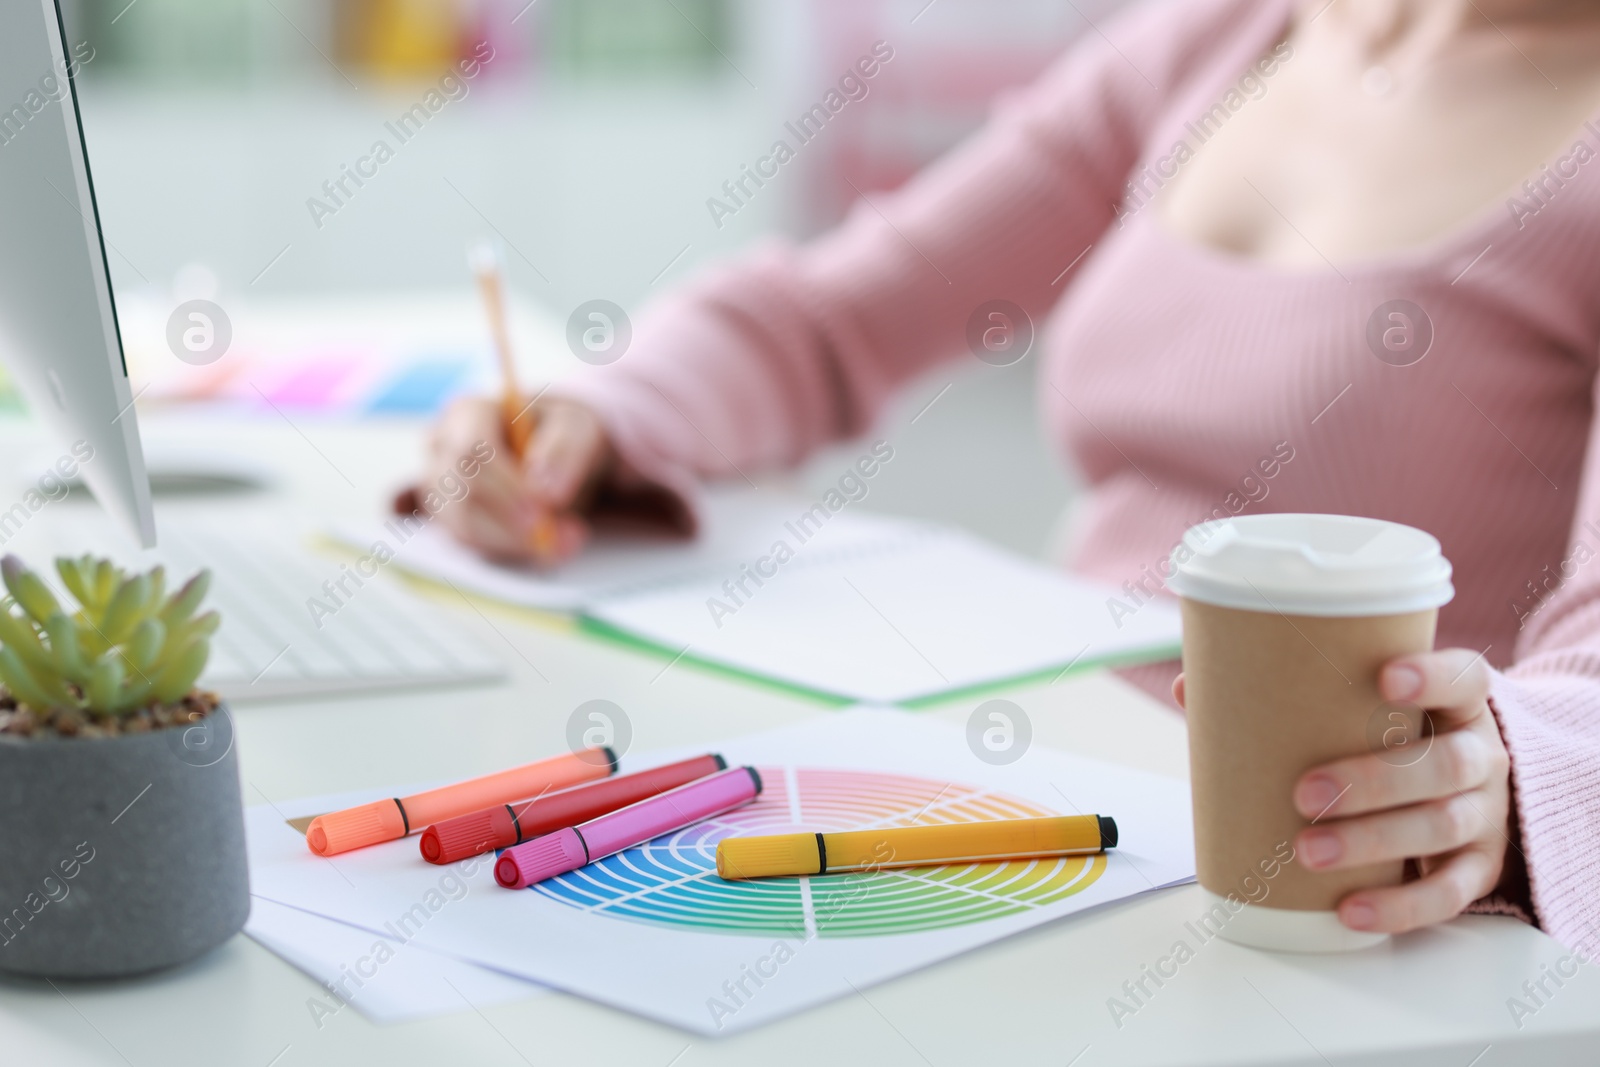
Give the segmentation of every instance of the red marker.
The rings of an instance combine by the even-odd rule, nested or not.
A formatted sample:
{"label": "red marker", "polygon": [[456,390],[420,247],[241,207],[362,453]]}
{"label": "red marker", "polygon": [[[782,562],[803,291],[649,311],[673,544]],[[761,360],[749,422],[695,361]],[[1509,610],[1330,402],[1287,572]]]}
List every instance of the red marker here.
{"label": "red marker", "polygon": [[516,845],[535,837],[582,823],[726,769],[726,762],[720,755],[712,754],[587,784],[518,803],[497,805],[428,826],[420,838],[421,856],[430,863],[445,865],[496,849]]}
{"label": "red marker", "polygon": [[517,890],[556,876],[749,803],[761,793],[762,781],[754,767],[745,766],[714,774],[580,824],[564,828],[504,851],[493,869],[498,885]]}

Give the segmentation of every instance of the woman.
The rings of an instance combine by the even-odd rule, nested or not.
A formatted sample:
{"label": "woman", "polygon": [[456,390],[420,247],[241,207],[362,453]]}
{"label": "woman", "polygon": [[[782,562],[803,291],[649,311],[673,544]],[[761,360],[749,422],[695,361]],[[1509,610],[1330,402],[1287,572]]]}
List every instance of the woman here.
{"label": "woman", "polygon": [[[1093,484],[1089,515],[1069,565],[1120,587],[1167,554],[1190,522],[1242,504],[1272,465],[1271,509],[1351,513],[1401,521],[1434,532],[1455,565],[1458,596],[1442,613],[1438,652],[1390,662],[1380,678],[1385,697],[1427,706],[1439,731],[1433,760],[1397,769],[1370,755],[1314,768],[1299,781],[1293,801],[1315,823],[1294,842],[1301,861],[1320,869],[1410,857],[1419,875],[1402,886],[1354,892],[1339,907],[1352,928],[1403,932],[1473,910],[1521,915],[1570,943],[1586,943],[1600,907],[1600,566],[1584,567],[1600,544],[1600,471],[1586,470],[1600,325],[1600,107],[1600,8],[1583,0],[1187,0],[1137,8],[1081,45],[970,143],[895,194],[871,197],[840,230],[802,249],[772,246],[676,295],[644,318],[626,359],[564,385],[539,402],[539,430],[524,470],[497,463],[467,506],[444,516],[460,537],[490,553],[519,554],[533,526],[555,517],[554,554],[577,551],[595,504],[648,506],[685,522],[684,494],[693,479],[797,461],[822,443],[864,431],[893,387],[962,347],[969,317],[997,298],[1050,320],[1039,385],[1048,425]],[[450,411],[435,441],[439,465],[498,432],[493,405],[469,402]],[[1181,704],[1183,680],[1169,664],[1157,672]]]}

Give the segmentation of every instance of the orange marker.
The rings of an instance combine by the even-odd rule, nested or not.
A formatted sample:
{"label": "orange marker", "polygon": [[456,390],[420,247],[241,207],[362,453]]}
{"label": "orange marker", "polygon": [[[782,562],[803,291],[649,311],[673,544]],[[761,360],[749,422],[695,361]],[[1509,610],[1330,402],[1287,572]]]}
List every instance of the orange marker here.
{"label": "orange marker", "polygon": [[309,849],[318,855],[327,856],[398,839],[435,823],[489,807],[607,777],[617,770],[617,758],[608,746],[582,750],[402,798],[390,798],[319,816],[308,825],[306,838]]}

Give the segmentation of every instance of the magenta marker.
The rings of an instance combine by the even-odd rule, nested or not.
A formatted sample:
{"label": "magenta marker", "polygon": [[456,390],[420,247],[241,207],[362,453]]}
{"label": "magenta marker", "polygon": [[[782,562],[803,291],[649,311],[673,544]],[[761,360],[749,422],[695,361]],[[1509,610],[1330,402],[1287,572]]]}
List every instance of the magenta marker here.
{"label": "magenta marker", "polygon": [[714,774],[570,828],[559,830],[505,850],[494,867],[495,880],[503,887],[518,889],[577,869],[589,863],[746,804],[762,792],[761,778],[754,768],[745,766]]}

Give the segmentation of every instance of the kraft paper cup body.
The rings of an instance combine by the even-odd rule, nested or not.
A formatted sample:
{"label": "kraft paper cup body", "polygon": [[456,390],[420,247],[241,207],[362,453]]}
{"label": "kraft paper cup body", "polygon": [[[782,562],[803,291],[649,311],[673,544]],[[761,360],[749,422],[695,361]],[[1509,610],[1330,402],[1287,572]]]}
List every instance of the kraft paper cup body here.
{"label": "kraft paper cup body", "polygon": [[1376,945],[1387,935],[1350,931],[1333,912],[1342,896],[1358,888],[1398,884],[1404,875],[1402,861],[1314,873],[1294,861],[1293,839],[1311,822],[1294,808],[1291,792],[1300,775],[1317,764],[1378,750],[1400,765],[1425,749],[1420,708],[1386,704],[1376,688],[1380,666],[1396,656],[1432,650],[1438,607],[1451,599],[1450,568],[1434,538],[1413,528],[1377,520],[1327,515],[1265,515],[1229,519],[1193,527],[1173,553],[1169,586],[1182,597],[1184,671],[1198,876],[1220,936],[1257,947],[1296,951],[1337,951]]}

